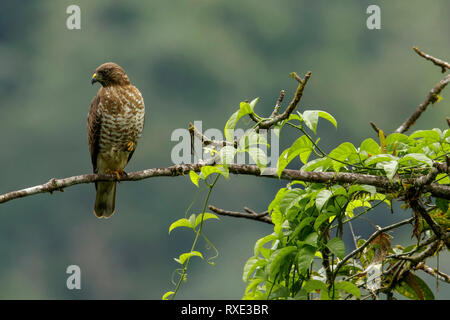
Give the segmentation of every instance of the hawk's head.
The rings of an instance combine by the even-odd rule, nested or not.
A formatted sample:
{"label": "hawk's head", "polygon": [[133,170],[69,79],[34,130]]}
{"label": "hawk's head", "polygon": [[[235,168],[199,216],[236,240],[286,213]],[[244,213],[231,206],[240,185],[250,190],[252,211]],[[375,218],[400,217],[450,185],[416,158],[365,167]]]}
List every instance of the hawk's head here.
{"label": "hawk's head", "polygon": [[124,70],[118,65],[112,62],[108,62],[101,65],[96,69],[92,77],[91,83],[99,82],[104,87],[116,85],[129,85],[130,83],[129,79]]}

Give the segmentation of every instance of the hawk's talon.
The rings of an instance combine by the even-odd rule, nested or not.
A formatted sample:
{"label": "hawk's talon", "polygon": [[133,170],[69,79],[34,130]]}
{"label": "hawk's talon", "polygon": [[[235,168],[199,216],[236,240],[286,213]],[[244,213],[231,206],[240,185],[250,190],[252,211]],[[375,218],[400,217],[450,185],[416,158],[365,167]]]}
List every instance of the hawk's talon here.
{"label": "hawk's talon", "polygon": [[118,182],[119,180],[120,182],[121,176],[125,176],[126,178],[127,174],[124,170],[107,170],[108,175],[109,174],[113,174],[116,175]]}
{"label": "hawk's talon", "polygon": [[127,146],[126,150],[130,152],[131,152],[135,149],[136,145],[133,141],[129,141],[131,142],[128,142],[126,146]]}

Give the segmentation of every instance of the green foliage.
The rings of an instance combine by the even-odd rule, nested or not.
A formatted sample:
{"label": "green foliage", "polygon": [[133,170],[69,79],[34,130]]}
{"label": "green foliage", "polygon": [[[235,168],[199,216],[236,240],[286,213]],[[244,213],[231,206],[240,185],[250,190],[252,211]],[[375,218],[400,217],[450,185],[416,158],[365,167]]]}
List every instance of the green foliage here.
{"label": "green foliage", "polygon": [[[296,158],[303,164],[297,170],[315,172],[332,172],[337,175],[344,172],[384,177],[392,183],[392,191],[388,193],[379,192],[375,186],[356,182],[346,184],[293,181],[285,187],[279,189],[267,209],[274,225],[273,232],[257,240],[254,246],[253,256],[249,257],[244,266],[242,278],[247,284],[243,299],[361,299],[363,294],[367,296],[377,291],[390,290],[412,299],[434,299],[433,293],[416,274],[409,274],[393,285],[393,278],[380,279],[382,270],[395,266],[397,260],[386,257],[390,254],[408,254],[422,248],[417,245],[403,249],[400,245],[392,249],[389,236],[383,233],[369,243],[362,239],[357,242],[358,247],[366,247],[357,254],[351,254],[342,240],[343,226],[353,220],[368,213],[383,202],[391,209],[393,200],[411,187],[398,181],[422,176],[429,173],[435,161],[442,160],[450,151],[450,130],[442,131],[438,129],[417,131],[409,135],[394,133],[387,136],[380,130],[379,143],[371,138],[363,140],[358,148],[350,142],[344,142],[326,154],[318,145],[320,138],[311,136],[317,134],[319,119],[325,119],[337,127],[337,122],[330,114],[319,110],[307,110],[301,113],[294,114],[274,125],[277,135],[286,126],[293,128],[300,134],[291,145],[281,153],[277,163],[278,178],[288,166],[293,164]],[[202,167],[200,174],[190,171],[190,179],[197,187],[202,179],[211,188],[207,181],[209,174],[228,178],[228,166],[239,152],[247,152],[261,170],[266,166],[267,156],[261,146],[269,146],[266,139],[257,130],[259,122],[267,120],[255,113],[256,99],[251,102],[241,102],[239,109],[230,117],[225,126],[225,138],[235,146],[227,145],[218,151],[221,164]],[[214,214],[203,212],[176,221],[169,227],[169,232],[178,227],[186,227],[200,233],[203,220],[218,219]],[[435,199],[434,209],[429,212],[442,227],[449,227],[449,202],[444,199]],[[240,119],[249,114],[257,123],[235,142],[234,131]],[[197,256],[203,259],[203,254],[192,249],[175,260],[182,265],[188,262],[191,257]],[[423,221],[415,232],[420,234],[431,228]],[[436,183],[449,183],[448,175],[437,175]]]}

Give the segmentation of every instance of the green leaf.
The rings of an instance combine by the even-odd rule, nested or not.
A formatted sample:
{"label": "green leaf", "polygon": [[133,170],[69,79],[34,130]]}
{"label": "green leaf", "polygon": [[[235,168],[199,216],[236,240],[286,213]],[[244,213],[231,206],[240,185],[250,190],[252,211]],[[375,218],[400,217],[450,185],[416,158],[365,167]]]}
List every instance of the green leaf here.
{"label": "green leaf", "polygon": [[167,292],[163,295],[162,300],[168,300],[168,297],[174,294],[176,292],[172,291],[169,291]]}
{"label": "green leaf", "polygon": [[189,218],[189,221],[192,227],[195,225],[196,217],[196,215],[195,214],[191,214]]}
{"label": "green leaf", "polygon": [[245,294],[246,296],[249,295],[250,291],[254,291],[261,282],[265,281],[265,279],[261,278],[254,278],[256,279],[252,279],[248,285],[245,290]]}
{"label": "green leaf", "polygon": [[174,229],[179,227],[183,227],[194,228],[190,221],[188,219],[184,218],[182,218],[172,223],[169,228],[169,234]]}
{"label": "green leaf", "polygon": [[414,139],[419,138],[423,138],[427,139],[428,142],[439,142],[440,140],[440,134],[434,130],[419,130],[417,131],[416,131],[410,135],[410,138]]}
{"label": "green leaf", "polygon": [[200,214],[196,217],[195,224],[194,228],[195,228],[201,223],[202,219],[205,221],[209,219],[215,219],[220,220],[216,215],[212,213],[207,212],[205,213]]}
{"label": "green leaf", "polygon": [[289,290],[288,288],[284,286],[281,286],[271,292],[268,298],[270,300],[276,300],[280,299],[285,300],[288,296],[289,298]]}
{"label": "green leaf", "polygon": [[281,173],[286,167],[295,157],[300,156],[300,160],[304,163],[307,162],[312,150],[312,144],[311,140],[309,140],[307,136],[302,136],[293,142],[290,148],[283,151],[278,159],[277,167],[278,177],[280,177]]}
{"label": "green leaf", "polygon": [[360,151],[366,151],[368,154],[372,156],[380,154],[381,150],[380,147],[376,141],[371,138],[368,138],[362,142],[360,147]]}
{"label": "green leaf", "polygon": [[435,300],[435,297],[432,291],[426,283],[421,278],[414,274],[417,285],[420,287],[423,297],[424,300]]}
{"label": "green leaf", "polygon": [[361,191],[370,193],[371,195],[375,195],[376,193],[376,187],[371,185],[353,185],[349,187],[348,194],[351,195],[356,192],[360,192]]}
{"label": "green leaf", "polygon": [[248,259],[244,267],[243,276],[243,281],[246,282],[247,282],[250,276],[257,267],[261,267],[266,265],[267,261],[266,260],[255,257],[252,257]]}
{"label": "green leaf", "polygon": [[333,215],[333,214],[329,212],[325,212],[321,214],[316,218],[316,220],[314,224],[314,230],[316,230],[317,231],[322,224],[323,223],[328,220],[331,215]]}
{"label": "green leaf", "polygon": [[191,170],[190,169],[189,175],[192,183],[196,185],[198,188],[199,186],[198,182],[200,178],[200,177],[195,171]]}
{"label": "green leaf", "polygon": [[428,286],[422,279],[410,272],[404,278],[405,280],[395,287],[395,291],[408,298],[416,300],[434,300],[435,298],[433,293]]}
{"label": "green leaf", "polygon": [[281,201],[289,190],[286,188],[280,188],[277,193],[275,197],[269,205],[268,208],[269,213],[273,213],[271,212],[279,208],[279,205]]}
{"label": "green leaf", "polygon": [[268,242],[276,240],[278,237],[274,234],[270,234],[257,240],[254,247],[254,256],[257,257],[260,251],[264,244],[268,243]]}
{"label": "green leaf", "polygon": [[314,248],[317,248],[317,240],[319,237],[319,235],[315,232],[311,232],[311,233],[307,235],[304,241],[301,242],[304,243]]}
{"label": "green leaf", "polygon": [[409,165],[409,163],[407,162],[411,161],[415,163],[419,162],[420,163],[424,163],[431,167],[433,166],[433,161],[425,155],[420,153],[412,153],[406,155],[399,160],[399,164]]}
{"label": "green leaf", "polygon": [[300,273],[304,274],[309,268],[311,264],[314,259],[316,250],[314,247],[308,245],[304,245],[298,252],[297,257],[297,264],[299,273]]}
{"label": "green leaf", "polygon": [[319,117],[320,117],[327,120],[332,123],[335,127],[336,129],[337,127],[337,122],[334,117],[330,114],[324,111],[320,111],[319,109],[318,113]]}
{"label": "green leaf", "polygon": [[358,298],[359,299],[361,295],[361,293],[358,287],[354,284],[350,282],[346,281],[340,281],[342,282],[335,283],[335,288],[341,290],[342,290]]}
{"label": "green leaf", "polygon": [[327,291],[327,287],[325,283],[319,280],[314,279],[310,279],[312,280],[309,280],[304,283],[302,288],[307,292],[310,292],[318,290],[323,290]]}
{"label": "green leaf", "polygon": [[311,140],[306,136],[301,136],[293,143],[289,149],[288,155],[288,162],[289,162],[293,159],[298,155],[299,155],[302,162],[306,164],[310,154],[311,154],[313,146]]}
{"label": "green leaf", "polygon": [[201,173],[203,174],[203,178],[205,179],[210,175],[214,173],[216,173],[220,174],[226,178],[227,180],[229,176],[229,172],[228,169],[221,165],[216,165],[218,166],[205,166],[201,167]]}
{"label": "green leaf", "polygon": [[398,167],[398,161],[396,160],[391,160],[393,161],[385,162],[381,162],[377,164],[377,167],[380,167],[385,171],[386,175],[386,176],[391,182],[394,176],[397,171]]}
{"label": "green leaf", "polygon": [[297,237],[297,236],[303,229],[304,228],[308,226],[311,226],[311,223],[315,221],[317,219],[314,217],[307,217],[303,219],[300,222],[293,232],[290,237],[293,238]]}
{"label": "green leaf", "polygon": [[329,158],[325,157],[317,159],[310,161],[301,168],[301,171],[325,171],[331,167],[332,166],[332,162]]}
{"label": "green leaf", "polygon": [[272,279],[273,279],[280,269],[283,264],[283,263],[287,262],[289,256],[291,255],[297,251],[297,247],[295,246],[288,246],[274,251],[270,257],[267,266],[270,275]]}
{"label": "green leaf", "polygon": [[291,147],[283,151],[283,152],[278,159],[277,168],[278,175],[280,178],[281,173],[285,168],[295,157],[299,156],[301,161],[306,164],[310,155],[312,151],[313,147],[311,140],[306,136],[300,136],[291,146]]}
{"label": "green leaf", "polygon": [[220,157],[222,163],[226,165],[231,164],[234,162],[234,158],[237,152],[237,150],[232,146],[224,146],[224,147],[220,149],[219,153]]}
{"label": "green leaf", "polygon": [[288,156],[289,148],[285,150],[284,150],[279,157],[277,163],[277,172],[278,178],[280,178],[283,171],[289,163],[288,158]]}
{"label": "green leaf", "polygon": [[450,178],[448,174],[443,173],[436,175],[436,181],[440,184],[450,184]]}
{"label": "green leaf", "polygon": [[362,207],[366,207],[370,208],[372,207],[370,202],[366,200],[356,199],[351,201],[350,201],[347,206],[345,212],[350,218],[352,218],[354,214],[354,210],[357,208]]}
{"label": "green leaf", "polygon": [[184,265],[185,262],[189,259],[194,256],[197,256],[203,259],[204,259],[202,254],[200,252],[196,251],[192,251],[188,253],[184,253],[180,255],[178,259],[180,264]]}
{"label": "green leaf", "polygon": [[336,256],[341,259],[345,256],[345,245],[343,241],[339,238],[336,237],[329,240],[326,245],[332,253]]}
{"label": "green leaf", "polygon": [[386,139],[386,145],[388,146],[392,145],[396,142],[401,142],[406,144],[409,139],[410,138],[406,135],[399,133],[391,133]]}
{"label": "green leaf", "polygon": [[234,130],[236,126],[239,119],[248,114],[253,113],[253,109],[256,104],[259,98],[255,98],[250,104],[246,102],[241,102],[239,111],[237,111],[231,115],[231,116],[226,123],[224,131],[225,136],[227,141],[233,141],[234,135]]}
{"label": "green leaf", "polygon": [[327,201],[333,196],[332,192],[326,189],[324,189],[319,192],[316,197],[316,206],[319,212],[320,212]]}
{"label": "green leaf", "polygon": [[341,168],[345,166],[344,162],[351,156],[356,154],[356,149],[353,144],[352,144],[348,142],[344,142],[336,148],[330,152],[329,157],[333,159],[340,160],[338,161],[332,161],[333,167],[333,169],[337,172],[339,172],[340,168]]}
{"label": "green leaf", "polygon": [[305,123],[309,129],[311,129],[316,135],[317,123],[318,125],[319,112],[316,110],[307,110],[303,112],[302,117]]}
{"label": "green leaf", "polygon": [[389,154],[378,154],[380,155],[373,156],[369,158],[365,161],[365,165],[367,166],[381,162],[389,161],[394,160],[399,160],[397,159],[399,158]]}
{"label": "green leaf", "polygon": [[294,297],[295,300],[306,300],[308,299],[307,292],[303,289],[302,289],[297,292],[297,293]]}
{"label": "green leaf", "polygon": [[249,147],[248,152],[250,156],[256,164],[260,170],[262,172],[264,168],[268,167],[267,166],[267,157],[265,153],[262,149],[255,147]]}
{"label": "green leaf", "polygon": [[305,190],[296,188],[298,189],[293,189],[289,190],[285,193],[284,194],[279,204],[279,209],[282,213],[286,215],[289,209],[296,205],[305,195]]}
{"label": "green leaf", "polygon": [[301,116],[306,125],[316,134],[317,126],[319,117],[327,120],[330,122],[337,128],[337,122],[334,117],[330,114],[324,111],[318,110],[305,110]]}
{"label": "green leaf", "polygon": [[241,149],[245,149],[250,146],[255,145],[264,145],[269,146],[267,141],[265,137],[261,134],[257,133],[253,130],[249,130],[245,135],[240,138],[239,143],[239,148]]}
{"label": "green leaf", "polygon": [[436,198],[435,203],[438,208],[443,212],[446,213],[448,211],[449,207],[449,200],[440,198]]}

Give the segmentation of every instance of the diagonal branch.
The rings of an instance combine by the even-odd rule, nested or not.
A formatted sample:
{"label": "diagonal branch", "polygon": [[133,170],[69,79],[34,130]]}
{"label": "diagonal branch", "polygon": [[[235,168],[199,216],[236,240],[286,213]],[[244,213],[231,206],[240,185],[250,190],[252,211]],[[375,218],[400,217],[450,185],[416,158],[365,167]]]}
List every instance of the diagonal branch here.
{"label": "diagonal branch", "polygon": [[436,269],[434,269],[424,264],[426,263],[423,262],[421,262],[414,268],[419,269],[420,269],[429,274],[438,278],[439,279],[448,283],[450,283],[450,276]]}
{"label": "diagonal branch", "polygon": [[376,232],[372,234],[366,242],[359,247],[354,250],[344,257],[337,265],[335,269],[335,274],[337,274],[338,270],[351,258],[355,256],[362,251],[379,235],[386,232],[412,222],[414,218],[409,218],[389,226],[383,228],[379,228]]}
{"label": "diagonal branch", "polygon": [[302,97],[304,89],[312,73],[309,70],[305,75],[303,79],[298,76],[295,72],[291,73],[291,76],[299,82],[299,84],[297,88],[294,96],[292,100],[284,112],[280,114],[277,114],[282,101],[284,97],[284,93],[283,90],[280,94],[280,97],[277,102],[276,111],[271,116],[270,120],[263,121],[258,124],[259,129],[268,129],[277,123],[284,120],[289,118],[290,115],[295,109]]}
{"label": "diagonal branch", "polygon": [[428,60],[433,62],[436,65],[440,67],[441,67],[441,72],[444,73],[446,72],[446,68],[450,70],[450,64],[447,62],[427,54],[422,51],[417,47],[413,47],[413,50],[418,54]]}
{"label": "diagonal branch", "polygon": [[431,89],[424,101],[420,104],[413,114],[407,119],[406,119],[404,123],[395,130],[395,133],[403,133],[407,131],[416,121],[427,108],[429,104],[433,104],[438,101],[440,92],[445,88],[450,81],[450,73]]}

